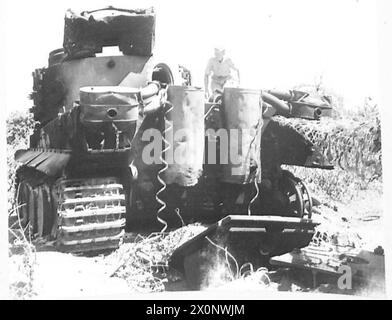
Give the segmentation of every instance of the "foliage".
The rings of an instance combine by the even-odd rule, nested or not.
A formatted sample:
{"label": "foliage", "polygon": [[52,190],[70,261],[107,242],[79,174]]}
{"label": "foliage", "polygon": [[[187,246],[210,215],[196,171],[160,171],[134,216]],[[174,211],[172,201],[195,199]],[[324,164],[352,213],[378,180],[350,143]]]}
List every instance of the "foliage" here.
{"label": "foliage", "polygon": [[8,180],[8,211],[12,210],[15,206],[15,202],[14,198],[15,194],[15,173],[18,165],[14,158],[15,152],[19,149],[28,148],[29,144],[29,137],[32,133],[34,128],[35,122],[31,114],[26,112],[25,113],[19,112],[13,112],[8,118],[6,122],[7,134],[6,133],[7,145],[7,158]]}
{"label": "foliage", "polygon": [[[10,245],[9,249],[10,253],[10,297],[13,299],[26,299],[30,298],[34,295],[33,280],[34,270],[36,261],[35,254],[35,248],[26,238],[23,230],[17,220],[9,231]],[[14,215],[17,209],[14,198],[15,194],[15,175],[18,165],[14,158],[15,151],[24,148],[28,148],[29,144],[29,137],[33,130],[35,123],[31,114],[24,112],[15,112],[10,115],[6,121],[7,157],[8,181],[8,211],[10,215]]]}
{"label": "foliage", "polygon": [[312,121],[300,119],[282,119],[282,123],[292,127],[305,136],[318,147],[326,159],[336,168],[332,171],[294,167],[288,168],[295,174],[305,180],[314,192],[323,197],[338,201],[349,201],[356,197],[357,192],[371,188],[380,190],[382,181],[382,159],[380,114],[377,104],[369,97],[365,99],[363,105],[355,108],[344,105],[343,97],[323,85],[323,80],[321,76],[313,85],[299,85],[295,89],[308,92],[312,96],[331,96],[333,110],[331,118],[323,118],[319,121]]}
{"label": "foliage", "polygon": [[168,281],[168,278],[174,276],[161,271],[168,270],[168,260],[176,248],[196,235],[205,230],[206,228],[200,225],[195,224],[182,227],[169,233],[162,233],[150,234],[147,238],[139,235],[130,243],[124,244],[115,252],[105,259],[108,261],[114,261],[116,268],[111,275],[126,280],[128,285],[132,290],[140,292],[156,292],[165,290],[164,283]]}
{"label": "foliage", "polygon": [[9,288],[10,292],[10,297],[13,299],[27,299],[32,297],[35,295],[34,284],[34,276],[36,261],[36,252],[35,248],[25,235],[25,232],[18,217],[14,224],[9,229],[9,256],[10,270],[9,274],[10,284]]}
{"label": "foliage", "polygon": [[28,147],[28,139],[34,127],[35,122],[31,114],[26,112],[15,112],[10,115],[6,121],[7,133],[6,137],[7,139],[7,144],[11,146],[23,146]]}

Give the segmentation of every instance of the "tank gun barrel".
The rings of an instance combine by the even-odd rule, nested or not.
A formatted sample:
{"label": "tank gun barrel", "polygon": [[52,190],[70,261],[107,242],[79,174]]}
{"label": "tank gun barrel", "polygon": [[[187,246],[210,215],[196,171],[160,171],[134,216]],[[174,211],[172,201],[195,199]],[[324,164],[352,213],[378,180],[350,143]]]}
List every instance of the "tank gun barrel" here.
{"label": "tank gun barrel", "polygon": [[280,99],[279,99],[275,96],[267,92],[263,91],[262,93],[262,97],[265,102],[273,106],[279,114],[286,115],[290,114],[290,106],[286,103]]}
{"label": "tank gun barrel", "polygon": [[278,113],[284,116],[288,115],[292,117],[297,117],[309,119],[314,119],[318,120],[322,117],[326,117],[331,116],[332,106],[331,98],[327,96],[312,96],[307,92],[296,90],[268,90],[263,92],[263,97],[264,101],[272,105],[276,109]]}
{"label": "tank gun barrel", "polygon": [[286,101],[297,101],[305,98],[309,96],[309,93],[297,90],[279,90],[273,89],[275,90],[267,90],[268,93],[278,98],[279,99]]}

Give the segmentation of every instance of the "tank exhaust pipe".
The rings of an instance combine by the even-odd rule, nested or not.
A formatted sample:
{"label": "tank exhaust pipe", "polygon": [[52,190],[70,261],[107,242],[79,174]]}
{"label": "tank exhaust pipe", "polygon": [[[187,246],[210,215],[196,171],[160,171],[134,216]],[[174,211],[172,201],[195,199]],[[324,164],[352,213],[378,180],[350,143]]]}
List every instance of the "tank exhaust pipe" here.
{"label": "tank exhaust pipe", "polygon": [[154,82],[149,83],[146,87],[142,88],[140,92],[141,94],[142,99],[147,99],[152,97],[158,94],[158,92],[161,88],[160,84],[159,83],[154,81]]}

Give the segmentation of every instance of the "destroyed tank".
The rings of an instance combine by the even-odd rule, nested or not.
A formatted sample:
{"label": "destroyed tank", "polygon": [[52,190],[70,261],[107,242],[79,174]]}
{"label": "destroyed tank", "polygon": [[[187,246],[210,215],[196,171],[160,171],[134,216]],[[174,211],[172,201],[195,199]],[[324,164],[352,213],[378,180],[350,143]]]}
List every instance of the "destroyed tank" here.
{"label": "destroyed tank", "polygon": [[[209,226],[204,232],[179,247],[170,259],[170,265],[190,277],[196,267],[203,264],[202,251],[213,243],[215,248],[231,248],[240,263],[250,261],[257,264],[265,264],[269,257],[306,246],[312,237],[316,223],[311,218],[312,198],[306,185],[281,165],[291,165],[332,169],[314,144],[290,122],[292,118],[302,118],[310,121],[331,114],[329,99],[311,99],[307,93],[291,90],[286,92],[227,88],[208,102],[204,100],[204,90],[193,86],[190,71],[182,66],[165,63],[154,56],[155,9],[124,10],[110,7],[78,14],[71,11],[66,12],[63,48],[50,52],[48,67],[35,70],[32,98],[35,104],[31,110],[37,123],[30,140],[30,149],[16,151],[15,158],[21,165],[17,171],[16,199],[19,205],[19,217],[30,236],[54,239],[59,250],[67,252],[90,252],[117,248],[123,240],[125,231],[139,232],[166,231],[193,222],[200,222]],[[101,51],[108,46],[118,46],[121,55],[103,56]]]}

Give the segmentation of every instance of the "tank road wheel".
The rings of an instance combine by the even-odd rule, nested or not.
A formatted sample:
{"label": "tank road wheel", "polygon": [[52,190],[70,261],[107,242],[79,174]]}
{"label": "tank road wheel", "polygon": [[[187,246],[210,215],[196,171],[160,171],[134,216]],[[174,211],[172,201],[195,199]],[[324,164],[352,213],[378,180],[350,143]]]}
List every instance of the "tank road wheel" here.
{"label": "tank road wheel", "polygon": [[38,187],[37,194],[37,210],[38,218],[37,216],[38,224],[38,236],[45,236],[50,234],[53,225],[55,212],[53,209],[52,204],[51,194],[50,187],[46,184],[45,184]]}
{"label": "tank road wheel", "polygon": [[310,219],[312,215],[312,211],[313,205],[312,197],[309,190],[304,182],[298,178],[297,179],[297,183],[299,184],[302,195],[303,201],[304,205],[303,203],[304,210],[303,215]]}
{"label": "tank road wheel", "polygon": [[287,207],[287,212],[291,215],[301,218],[307,216],[310,220],[311,216],[313,203],[312,202],[312,198],[309,190],[304,182],[300,179],[294,176],[291,172],[284,170],[280,183],[281,190],[285,195],[288,200]]}
{"label": "tank road wheel", "polygon": [[18,217],[20,222],[20,226],[24,229],[29,237],[36,237],[34,236],[43,237],[50,234],[53,222],[53,213],[51,205],[50,187],[45,184],[33,187],[25,180],[19,183],[17,195],[18,213]]}
{"label": "tank road wheel", "polygon": [[183,67],[175,63],[170,63],[164,62],[166,63],[155,61],[152,76],[152,80],[158,81],[165,84],[170,85],[186,85],[191,86],[191,76],[190,71]]}
{"label": "tank road wheel", "polygon": [[28,208],[27,210],[28,202],[28,189],[25,183],[21,182],[18,186],[17,193],[17,203],[18,217],[20,225],[23,229],[25,228],[28,222]]}
{"label": "tank road wheel", "polygon": [[280,181],[280,191],[284,194],[286,201],[285,205],[286,213],[291,216],[298,217],[303,217],[304,207],[302,195],[299,185],[290,177],[284,174]]}
{"label": "tank road wheel", "polygon": [[28,186],[28,191],[29,189],[28,196],[28,209],[29,225],[29,229],[28,227],[29,232],[29,236],[34,237],[37,229],[36,226],[36,197],[35,199],[36,193],[33,187],[29,185]]}

